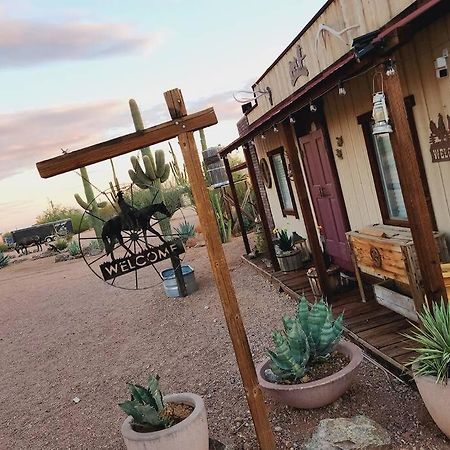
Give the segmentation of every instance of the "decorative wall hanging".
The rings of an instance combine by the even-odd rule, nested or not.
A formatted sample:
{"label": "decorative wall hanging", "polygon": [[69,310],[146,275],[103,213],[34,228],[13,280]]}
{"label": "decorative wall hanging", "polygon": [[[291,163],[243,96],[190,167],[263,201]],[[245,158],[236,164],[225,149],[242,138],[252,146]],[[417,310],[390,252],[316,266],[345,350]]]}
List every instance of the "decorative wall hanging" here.
{"label": "decorative wall hanging", "polygon": [[[181,271],[181,264],[180,255],[184,254],[183,237],[171,223],[172,214],[163,202],[155,202],[159,192],[145,191],[140,191],[132,184],[127,188],[117,192],[113,190],[103,192],[93,201],[97,204],[107,205],[98,210],[93,211],[92,205],[88,205],[84,213],[83,218],[87,216],[99,222],[101,227],[101,237],[93,230],[78,234],[78,238],[83,259],[94,274],[112,286],[124,289],[147,289],[155,286],[163,281],[161,273],[164,269],[171,267],[176,271]],[[146,205],[142,206],[142,192],[147,193]]]}
{"label": "decorative wall hanging", "polygon": [[446,117],[447,119],[448,129],[445,125],[444,120],[442,114],[438,114],[438,121],[437,126],[434,121],[430,121],[430,150],[433,163],[437,163],[441,162],[450,161],[450,117],[448,114]]}
{"label": "decorative wall hanging", "polygon": [[266,159],[265,158],[261,158],[260,163],[260,168],[265,186],[269,189],[272,187],[272,180],[270,170]]}
{"label": "decorative wall hanging", "polygon": [[292,60],[288,62],[289,68],[289,72],[291,80],[292,85],[295,86],[296,82],[300,76],[309,76],[309,71],[304,64],[305,55],[303,55],[301,46],[297,44],[296,51],[296,56]]}

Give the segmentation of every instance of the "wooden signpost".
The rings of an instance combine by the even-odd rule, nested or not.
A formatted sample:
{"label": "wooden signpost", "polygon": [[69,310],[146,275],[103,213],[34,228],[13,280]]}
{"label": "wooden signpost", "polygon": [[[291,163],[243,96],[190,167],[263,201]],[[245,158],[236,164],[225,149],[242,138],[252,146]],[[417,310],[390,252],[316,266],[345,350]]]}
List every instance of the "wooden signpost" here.
{"label": "wooden signpost", "polygon": [[247,400],[252,416],[258,441],[262,450],[275,450],[275,442],[268,418],[267,411],[257,377],[251,353],[221,241],[214,214],[204,180],[199,156],[193,134],[194,131],[216,124],[217,120],[213,107],[188,116],[182,95],[178,88],[163,93],[173,121],[165,123],[88,147],[54,158],[36,163],[41,177],[46,178],[64,173],[154,144],[178,137],[192,189],[200,222],[206,242],[213,275],[216,283],[241,376]]}

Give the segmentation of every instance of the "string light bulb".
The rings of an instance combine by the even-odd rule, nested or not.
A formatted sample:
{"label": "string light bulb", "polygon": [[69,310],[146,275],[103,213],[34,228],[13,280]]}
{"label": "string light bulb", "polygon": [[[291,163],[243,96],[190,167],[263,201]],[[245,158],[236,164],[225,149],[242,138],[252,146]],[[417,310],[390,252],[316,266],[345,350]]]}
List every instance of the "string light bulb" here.
{"label": "string light bulb", "polygon": [[273,132],[276,133],[278,133],[278,129],[276,125],[273,127]]}
{"label": "string light bulb", "polygon": [[266,139],[266,137],[264,133],[262,134],[261,135],[261,139],[264,140]]}
{"label": "string light bulb", "polygon": [[289,122],[290,120],[290,124],[295,124],[296,122],[295,118],[291,116],[290,115]]}
{"label": "string light bulb", "polygon": [[317,109],[316,105],[314,105],[311,101],[310,103],[310,107],[309,105],[310,111],[310,112],[314,112],[313,113],[317,111]]}
{"label": "string light bulb", "polygon": [[386,71],[386,76],[390,77],[395,75],[396,74],[395,63],[392,59],[390,59],[385,63]]}
{"label": "string light bulb", "polygon": [[338,83],[338,94],[341,96],[345,96],[347,92],[342,82],[340,80]]}

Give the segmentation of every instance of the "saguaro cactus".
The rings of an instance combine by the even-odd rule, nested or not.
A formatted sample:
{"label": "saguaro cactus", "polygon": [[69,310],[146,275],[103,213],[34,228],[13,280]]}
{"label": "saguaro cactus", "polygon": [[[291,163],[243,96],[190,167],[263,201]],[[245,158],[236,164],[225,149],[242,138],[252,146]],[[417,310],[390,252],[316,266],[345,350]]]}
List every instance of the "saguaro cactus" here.
{"label": "saguaro cactus", "polygon": [[[170,166],[165,161],[165,155],[163,150],[156,150],[154,156],[149,147],[141,149],[143,167],[135,155],[130,158],[133,169],[129,169],[128,173],[132,181],[140,188],[149,190],[153,203],[165,202],[161,186],[170,176]],[[137,104],[134,99],[130,99],[129,104],[134,124],[136,131],[140,131],[144,129],[142,118]],[[163,235],[170,236],[172,233],[169,219],[160,220],[160,225]],[[162,219],[159,215],[158,219]]]}
{"label": "saguaro cactus", "polygon": [[170,167],[173,175],[178,186],[187,186],[189,183],[188,179],[185,165],[183,163],[183,169],[182,171],[179,164],[175,153],[169,141],[169,146],[170,148],[169,153],[171,154],[173,162],[170,162]]}
{"label": "saguaro cactus", "polygon": [[99,206],[95,200],[95,196],[91,185],[86,167],[80,167],[80,173],[82,180],[86,198],[86,201],[83,200],[79,194],[75,194],[75,198],[78,204],[84,209],[90,212],[91,214],[89,218],[92,225],[95,231],[96,236],[98,241],[101,246],[102,242],[101,238],[102,228],[102,222],[98,219],[100,216],[99,210]]}

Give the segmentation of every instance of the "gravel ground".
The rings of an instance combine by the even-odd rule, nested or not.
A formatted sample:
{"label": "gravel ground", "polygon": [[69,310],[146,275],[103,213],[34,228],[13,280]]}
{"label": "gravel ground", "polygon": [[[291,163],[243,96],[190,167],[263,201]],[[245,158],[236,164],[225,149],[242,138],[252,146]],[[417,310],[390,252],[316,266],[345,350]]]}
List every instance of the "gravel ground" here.
{"label": "gravel ground", "polygon": [[[39,259],[0,270],[0,375],[2,382],[0,393],[0,449],[122,449],[123,445],[119,429],[124,416],[116,404],[127,397],[125,382],[132,381],[144,383],[151,369],[161,375],[163,392],[193,391],[204,396],[208,412],[210,435],[237,449],[257,449],[252,425],[216,290],[211,277],[205,248],[189,249],[186,259],[195,269],[200,288],[195,294],[183,299],[166,299],[161,285],[151,291],[124,291],[107,286],[91,274],[81,259],[54,264],[53,258]],[[348,417],[362,412],[389,430],[395,449],[448,449],[450,445],[434,425],[416,391],[387,378],[382,371],[365,361],[357,381],[343,398],[331,406],[315,411],[298,411],[267,402],[279,448],[301,448],[321,418]],[[256,361],[260,360],[270,342],[270,330],[281,325],[281,315],[294,312],[293,300],[278,292],[273,286],[240,260],[243,249],[238,238],[225,247],[249,339]],[[81,400],[76,405],[72,400],[76,396]]]}

